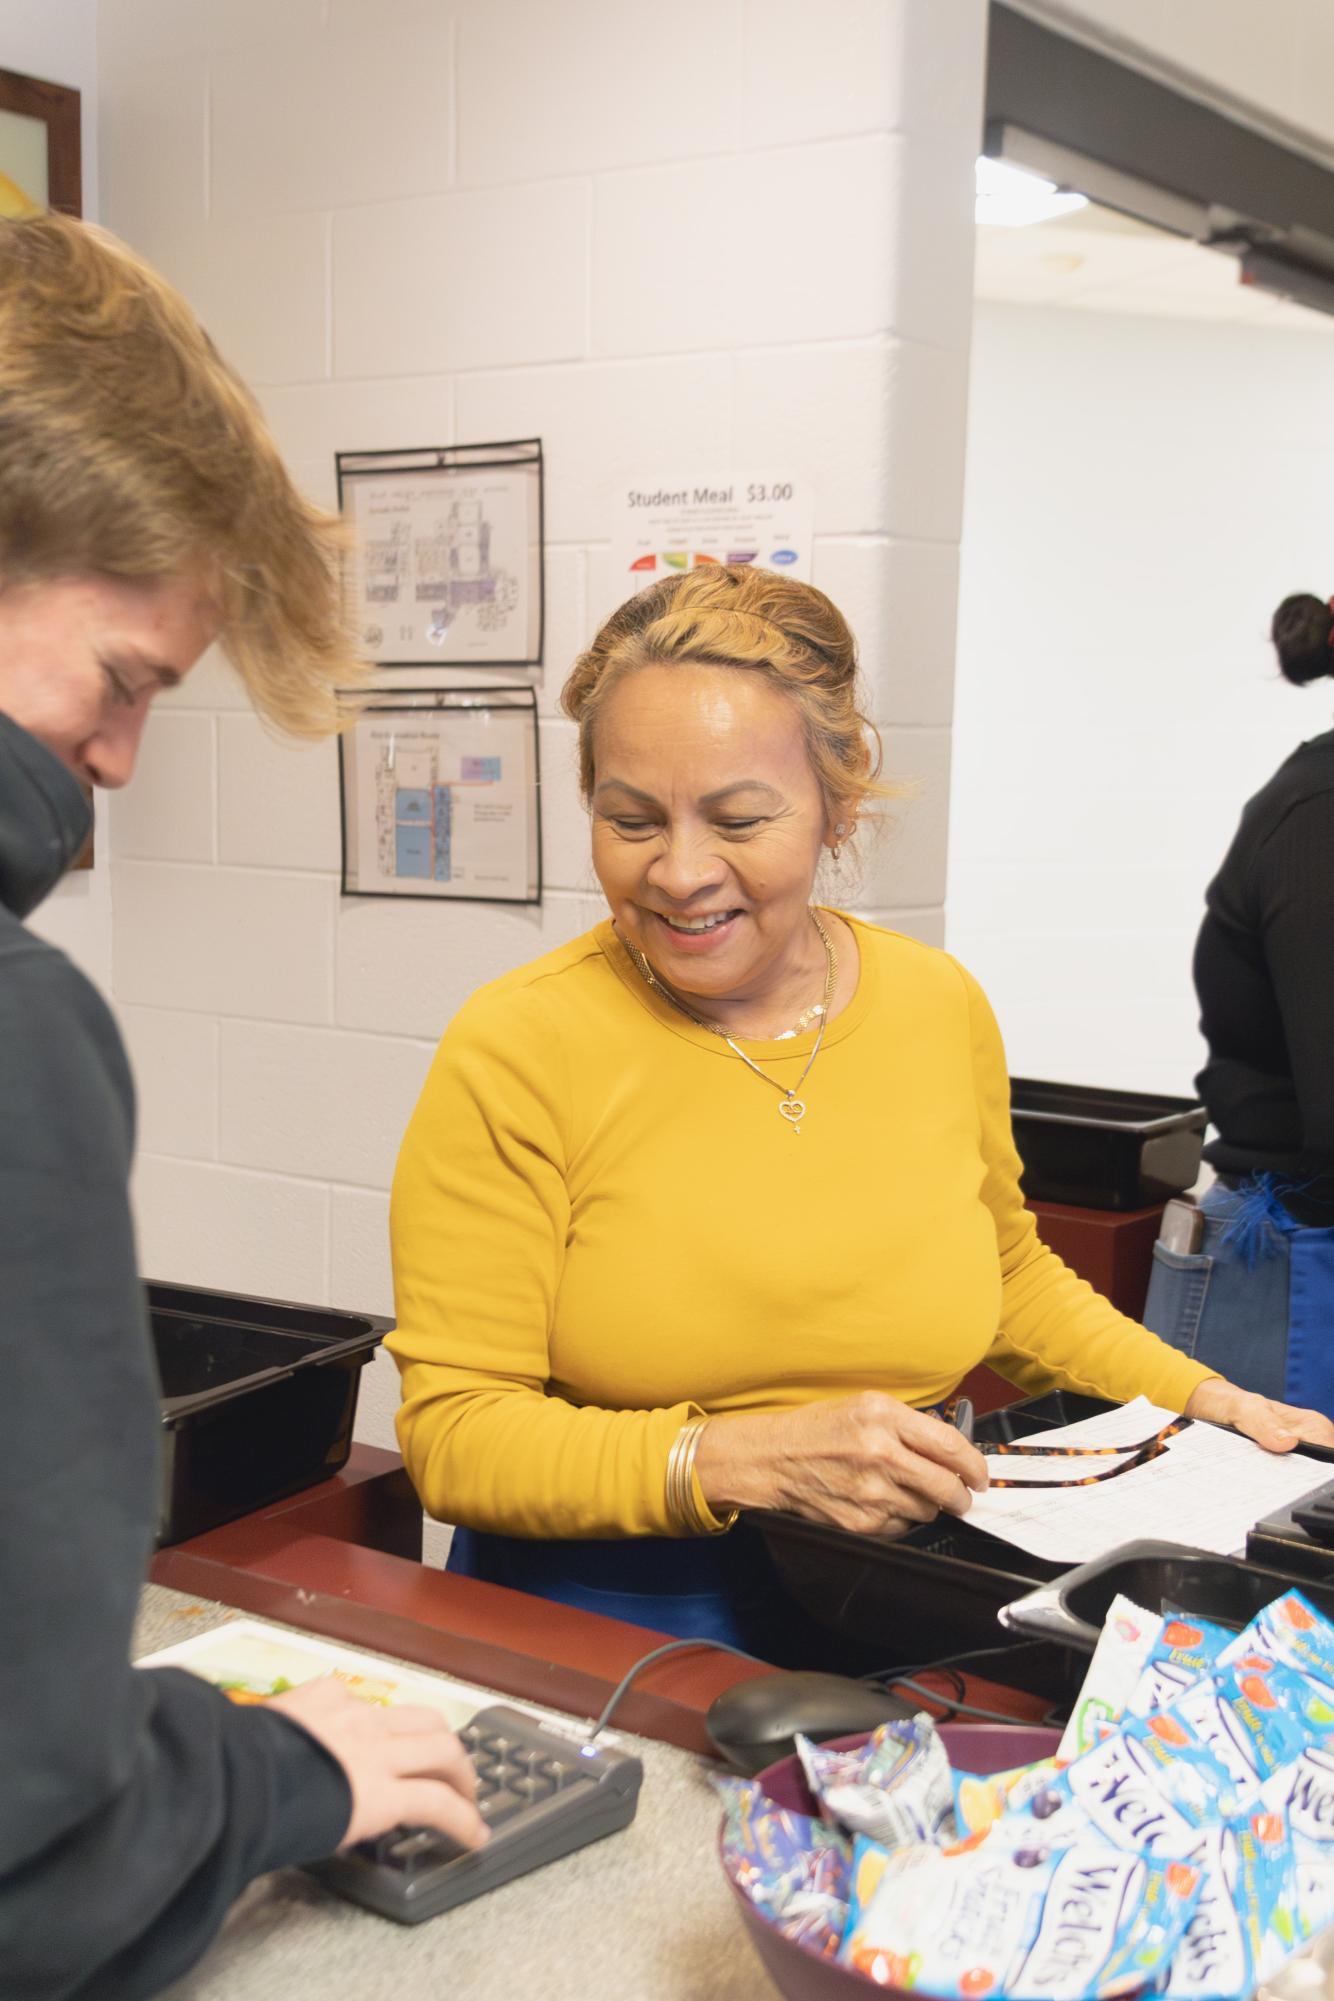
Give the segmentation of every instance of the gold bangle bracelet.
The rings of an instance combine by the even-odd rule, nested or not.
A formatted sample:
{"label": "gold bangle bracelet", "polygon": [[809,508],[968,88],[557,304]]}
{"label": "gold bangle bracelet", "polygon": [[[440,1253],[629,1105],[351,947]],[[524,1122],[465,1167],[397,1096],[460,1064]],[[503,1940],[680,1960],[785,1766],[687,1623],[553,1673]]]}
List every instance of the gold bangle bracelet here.
{"label": "gold bangle bracelet", "polygon": [[720,1521],[714,1518],[698,1492],[694,1469],[699,1443],[708,1419],[695,1419],[683,1426],[672,1445],[666,1470],[665,1497],[668,1516],[680,1532],[691,1535],[720,1534],[731,1528],[739,1516],[734,1508]]}

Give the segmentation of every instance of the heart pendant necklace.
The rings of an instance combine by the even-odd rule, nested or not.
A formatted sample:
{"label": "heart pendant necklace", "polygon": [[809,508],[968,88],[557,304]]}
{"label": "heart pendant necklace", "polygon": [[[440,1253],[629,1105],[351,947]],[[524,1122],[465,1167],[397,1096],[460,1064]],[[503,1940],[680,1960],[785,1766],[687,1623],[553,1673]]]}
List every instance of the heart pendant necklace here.
{"label": "heart pendant necklace", "polygon": [[785,1087],[758,1064],[719,1026],[702,1018],[689,1008],[657,977],[647,959],[627,940],[623,940],[631,960],[648,986],[662,995],[696,1025],[722,1038],[728,1046],[756,1075],[779,1091],[781,1095],[777,1110],[798,1137],[807,1108],[805,1102],[797,1095],[818,1056],[828,1023],[838,964],[834,944],[813,907],[809,913],[823,944],[826,960],[826,977],[816,1040],[806,1064],[794,1085]]}

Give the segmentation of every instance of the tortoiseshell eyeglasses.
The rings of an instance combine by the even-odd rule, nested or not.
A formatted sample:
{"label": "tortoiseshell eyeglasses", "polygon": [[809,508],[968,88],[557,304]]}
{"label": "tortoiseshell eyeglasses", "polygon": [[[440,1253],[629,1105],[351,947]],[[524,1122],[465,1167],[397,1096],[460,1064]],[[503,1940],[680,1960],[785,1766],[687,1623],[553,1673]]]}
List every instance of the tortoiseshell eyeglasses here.
{"label": "tortoiseshell eyeglasses", "polygon": [[1036,1489],[1074,1488],[1104,1482],[1152,1461],[1166,1452],[1168,1440],[1188,1427],[1192,1420],[1180,1416],[1140,1443],[1103,1446],[1043,1446],[1020,1441],[978,1448],[988,1457],[1004,1455],[1058,1458],[1119,1457],[1123,1462],[1108,1470],[1067,1479],[992,1478],[988,1491],[1025,1488]]}

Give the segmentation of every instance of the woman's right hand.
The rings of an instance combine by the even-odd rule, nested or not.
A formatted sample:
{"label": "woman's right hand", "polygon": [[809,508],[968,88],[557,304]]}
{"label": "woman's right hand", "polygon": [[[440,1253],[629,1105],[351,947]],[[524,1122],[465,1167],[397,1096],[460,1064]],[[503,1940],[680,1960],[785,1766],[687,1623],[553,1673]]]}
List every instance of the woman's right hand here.
{"label": "woman's right hand", "polygon": [[984,1458],[953,1426],[882,1393],[867,1391],[843,1401],[814,1403],[788,1412],[722,1415],[710,1419],[700,1437],[694,1468],[705,1497],[716,1514],[739,1508],[786,1511],[858,1533],[895,1534],[932,1519],[941,1511],[961,1516],[968,1511],[973,1493],[986,1491],[987,1473]]}
{"label": "woman's right hand", "polygon": [[343,1768],[352,1798],[351,1818],[339,1845],[347,1845],[380,1834],[399,1824],[440,1829],[468,1848],[479,1847],[489,1836],[477,1808],[475,1775],[463,1747],[438,1710],[422,1705],[378,1707],[358,1698],[332,1676],[307,1682],[271,1700],[268,1706],[288,1716],[316,1738]]}

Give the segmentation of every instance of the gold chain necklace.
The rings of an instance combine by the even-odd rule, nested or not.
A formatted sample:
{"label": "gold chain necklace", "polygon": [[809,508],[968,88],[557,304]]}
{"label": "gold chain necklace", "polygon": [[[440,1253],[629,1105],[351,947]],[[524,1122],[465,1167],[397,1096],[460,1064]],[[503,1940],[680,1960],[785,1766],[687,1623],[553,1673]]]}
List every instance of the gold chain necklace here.
{"label": "gold chain necklace", "polygon": [[725,1029],[695,1013],[660,980],[643,954],[627,939],[622,941],[636,969],[649,987],[658,993],[697,1026],[720,1037],[728,1046],[757,1076],[780,1092],[779,1113],[799,1136],[807,1105],[797,1095],[820,1051],[829,1019],[829,1011],[837,973],[838,962],[834,944],[813,907],[809,912],[823,945],[826,959],[826,980],[820,1009],[820,1026],[813,1049],[795,1084],[786,1088],[750,1058]]}

